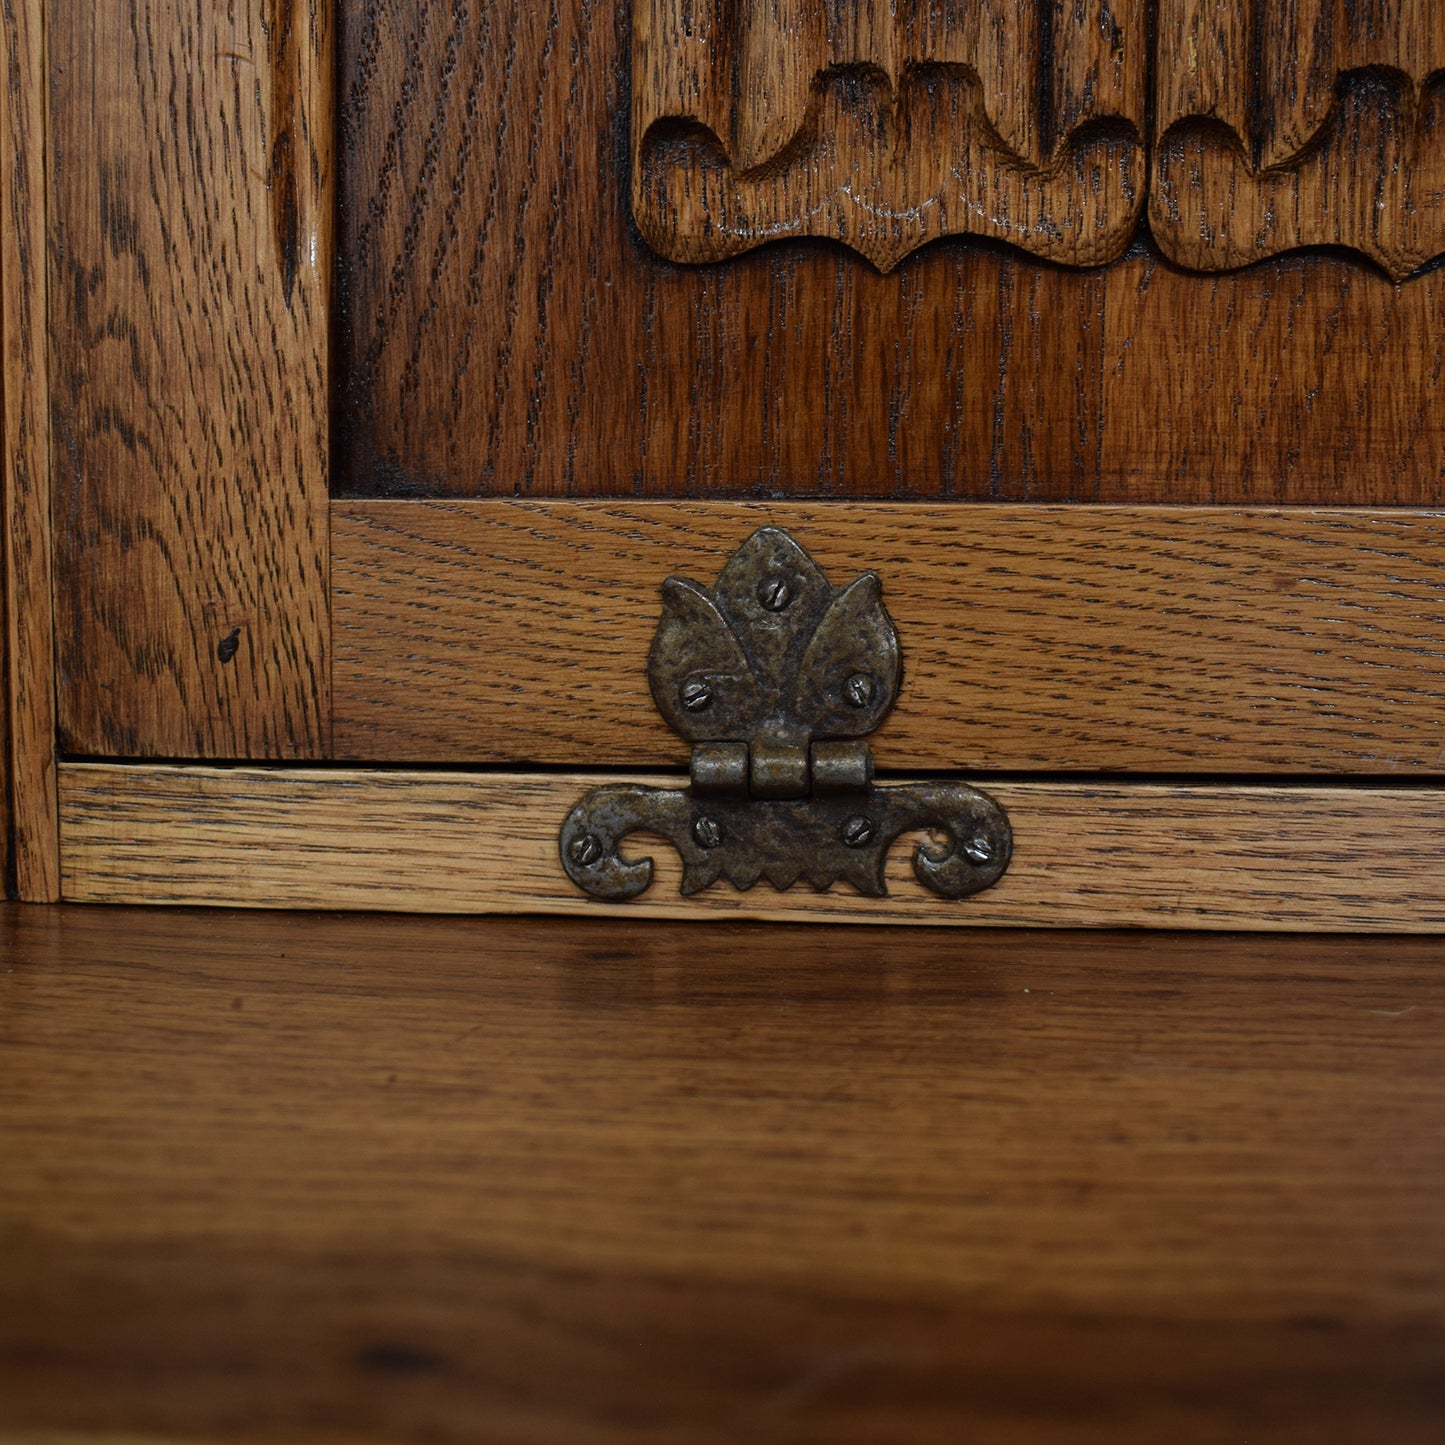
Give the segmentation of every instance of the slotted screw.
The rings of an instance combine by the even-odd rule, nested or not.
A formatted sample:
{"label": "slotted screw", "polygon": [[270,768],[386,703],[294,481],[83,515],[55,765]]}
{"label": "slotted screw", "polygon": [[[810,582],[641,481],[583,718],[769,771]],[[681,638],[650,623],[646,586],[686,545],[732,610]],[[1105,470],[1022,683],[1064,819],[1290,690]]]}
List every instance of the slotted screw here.
{"label": "slotted screw", "polygon": [[980,833],[969,838],[964,844],[963,850],[967,859],[976,864],[985,864],[993,861],[995,854],[995,847],[993,841],[985,834]]}
{"label": "slotted screw", "polygon": [[849,704],[857,709],[866,706],[873,700],[875,693],[875,683],[872,677],[861,673],[849,676],[844,685],[844,694]]}
{"label": "slotted screw", "polygon": [[570,844],[570,854],[575,864],[588,868],[599,860],[603,851],[600,841],[593,834],[582,834]]}
{"label": "slotted screw", "polygon": [[781,578],[773,578],[760,585],[758,596],[761,604],[767,611],[779,612],[785,609],[792,599],[792,590],[787,581]]}
{"label": "slotted screw", "polygon": [[718,847],[723,841],[721,828],[715,820],[706,816],[700,816],[693,825],[693,836],[698,845],[706,850]]}
{"label": "slotted screw", "polygon": [[872,820],[862,815],[857,815],[846,820],[841,829],[841,839],[847,847],[857,848],[866,846],[875,836],[875,826]]}
{"label": "slotted screw", "polygon": [[680,696],[683,707],[690,712],[696,712],[704,710],[710,706],[713,700],[712,688],[705,681],[694,680],[685,683],[681,688]]}

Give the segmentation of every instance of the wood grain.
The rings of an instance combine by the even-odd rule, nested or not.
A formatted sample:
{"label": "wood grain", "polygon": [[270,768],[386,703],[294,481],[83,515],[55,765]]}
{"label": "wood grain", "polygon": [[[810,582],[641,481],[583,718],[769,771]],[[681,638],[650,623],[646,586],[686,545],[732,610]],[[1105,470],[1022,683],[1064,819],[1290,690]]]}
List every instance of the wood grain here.
{"label": "wood grain", "polygon": [[1347,246],[1366,255],[1399,280],[1445,251],[1445,10],[1433,0],[1370,0],[1370,4],[1312,0],[1270,6],[1259,0],[1162,0],[1159,8],[1154,160],[1149,203],[1150,226],[1168,256],[1200,270],[1235,267],[1290,248],[1313,245]]}
{"label": "wood grain", "polygon": [[742,539],[764,523],[788,527],[838,585],[876,569],[905,658],[903,695],[872,741],[881,766],[914,769],[1351,773],[1432,776],[1445,771],[1437,718],[1445,701],[1445,662],[1435,641],[1445,612],[1445,518],[1425,513],[1193,509],[923,506],[346,502],[334,511],[335,757],[357,761],[637,766],[686,765],[688,748],[667,729],[648,691],[646,668],[665,576],[679,574],[709,586]]}
{"label": "wood grain", "polygon": [[53,7],[51,11],[52,263],[61,731],[70,752],[137,756],[306,757],[324,754],[329,734],[327,584],[328,287],[331,264],[331,25],[329,4],[287,0],[280,8],[188,6],[176,0]]}
{"label": "wood grain", "polygon": [[673,0],[640,0],[633,6],[631,156],[633,215],[650,246],[673,261],[716,261],[781,237],[820,236],[842,241],[886,272],[919,245],[946,235],[978,233],[1075,266],[1101,264],[1123,253],[1142,213],[1145,191],[1146,13],[1140,0],[1117,4],[1052,0],[1025,6],[997,0],[942,6],[879,0],[829,7],[806,0],[775,0],[752,6]]}
{"label": "wood grain", "polygon": [[54,641],[52,607],[50,457],[50,398],[46,362],[45,161],[45,45],[41,5],[34,0],[15,0],[0,12],[0,71],[5,78],[0,109],[0,358],[3,458],[0,462],[0,743],[0,895],[43,902],[60,896],[55,771]]}
{"label": "wood grain", "polygon": [[1402,287],[1340,258],[1294,256],[1225,276],[1197,278],[1161,262],[1144,260],[1103,273],[1102,376],[1098,496],[1147,501],[1175,495],[1218,504],[1334,498],[1342,503],[1405,502],[1437,507],[1445,489],[1445,416],[1435,400],[1445,368],[1445,286],[1436,270]]}
{"label": "wood grain", "polygon": [[578,799],[601,782],[634,781],[680,786],[680,775],[469,773],[66,764],[60,770],[63,894],[66,901],[477,913],[585,914],[591,917],[882,922],[1073,927],[1154,927],[1429,932],[1445,929],[1445,845],[1439,824],[1445,793],[1438,789],[978,780],[1009,811],[1015,838],[1014,862],[998,886],[964,902],[946,902],[914,882],[903,842],[895,847],[885,899],[864,899],[839,885],[831,892],[711,889],[687,899],[679,895],[680,868],[665,846],[643,838],[624,845],[624,856],[655,858],[652,888],[629,904],[601,904],[572,887],[556,854],[561,823]]}
{"label": "wood grain", "polygon": [[1432,1445],[1441,1433],[1445,1240],[1439,1207],[1445,1091],[1445,955],[1438,940],[1010,934],[524,921],[16,908],[0,911],[1,1230],[11,1243],[0,1278],[0,1387],[8,1441],[62,1445],[43,1431],[257,1441],[622,1442],[996,1442],[1000,1445],[1217,1445]]}
{"label": "wood grain", "polygon": [[[625,11],[569,0],[544,8],[515,0],[476,11],[431,0],[388,0],[341,16],[341,325],[338,343],[338,492],[354,496],[693,496],[1435,505],[1445,474],[1445,419],[1432,397],[1445,360],[1442,272],[1429,269],[1398,288],[1384,272],[1331,252],[1264,263],[1243,274],[1202,278],[1171,265],[1147,236],[1111,267],[1074,272],[992,243],[942,239],[883,274],[829,241],[786,240],[718,265],[670,264],[647,245],[631,213],[629,73],[634,35]],[[1044,114],[1040,76],[1002,54],[978,103],[1031,146],[1076,115],[1057,95],[1051,125],[1007,117]],[[1337,201],[1352,216],[1407,172],[1370,173],[1363,130]],[[694,30],[661,53],[674,77],[722,52],[703,27],[714,6],[692,6]],[[1444,150],[1433,133],[1418,140],[1409,200],[1422,227],[1433,210],[1424,178]],[[1123,82],[1101,70],[1089,80],[1105,108],[1128,111]],[[1253,191],[1238,191],[1240,245],[1254,245]],[[1323,11],[1304,1],[1275,11],[1308,29]],[[1053,49],[1056,67],[1101,53],[1090,43]],[[1000,6],[1015,31],[1039,7]],[[1429,67],[1428,27],[1406,58]],[[1236,145],[1206,114],[1219,156]],[[1377,71],[1347,72],[1368,99]],[[1127,35],[1133,8],[1110,5]],[[784,8],[750,6],[765,22]]]}

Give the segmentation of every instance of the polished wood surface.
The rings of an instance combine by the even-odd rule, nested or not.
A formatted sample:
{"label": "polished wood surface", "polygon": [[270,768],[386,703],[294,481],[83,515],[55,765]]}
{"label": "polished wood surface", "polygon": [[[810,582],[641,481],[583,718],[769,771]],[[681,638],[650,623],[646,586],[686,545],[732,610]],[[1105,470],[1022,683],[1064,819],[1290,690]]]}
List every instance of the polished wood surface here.
{"label": "polished wood surface", "polygon": [[50,459],[50,397],[46,364],[47,274],[45,260],[45,45],[39,0],[14,0],[0,11],[0,72],[6,77],[0,109],[0,281],[0,513],[0,894],[40,901],[58,898],[59,880],[55,777]]}
{"label": "polished wood surface", "polygon": [[323,756],[329,739],[327,534],[328,322],[331,257],[331,13],[328,3],[188,5],[179,0],[49,5],[52,334],[60,721],[65,750],[89,755],[286,758]]}
{"label": "polished wood surface", "polygon": [[630,903],[601,904],[568,881],[558,855],[558,834],[569,811],[592,788],[617,781],[681,787],[687,775],[278,769],[65,763],[60,770],[63,897],[77,902],[187,904],[471,913],[549,913],[612,919],[659,917],[705,924],[728,918],[879,923],[1353,930],[1411,933],[1445,931],[1445,838],[1440,823],[1445,790],[1434,788],[1272,786],[977,780],[1008,811],[1014,834],[1014,859],[1001,882],[975,897],[950,902],[920,886],[911,873],[912,838],[894,845],[885,898],[864,898],[841,884],[821,895],[802,885],[781,894],[762,884],[742,894],[723,882],[688,898],[679,893],[681,869],[671,847],[645,833],[623,843],[623,857],[655,860],[652,887]]}
{"label": "polished wood surface", "polygon": [[647,667],[664,577],[681,574],[709,586],[735,548],[762,524],[788,527],[838,585],[875,570],[903,646],[904,691],[873,741],[881,766],[914,769],[1346,773],[1429,776],[1445,771],[1437,720],[1445,703],[1445,667],[1431,642],[1442,605],[1445,522],[1435,513],[1192,509],[713,504],[422,503],[338,502],[333,512],[334,756],[355,761],[642,766],[687,765],[688,747],[668,730],[648,690]]}
{"label": "polished wood surface", "polygon": [[592,924],[10,907],[0,913],[0,1229],[0,1436],[30,1445],[48,1431],[199,1440],[585,1442],[998,1442],[1002,1445],[1427,1445],[1445,1427],[1445,1148],[1445,944],[1421,940],[1005,934]]}
{"label": "polished wood surface", "polygon": [[[503,3],[475,11],[430,0],[389,0],[341,13],[337,490],[352,496],[717,496],[1435,505],[1445,467],[1445,421],[1434,395],[1445,354],[1445,272],[1428,268],[1401,284],[1361,257],[1318,248],[1222,275],[1184,272],[1146,235],[1112,266],[1075,272],[977,238],[937,241],[884,274],[829,240],[784,240],[716,265],[667,262],[648,245],[633,216],[629,73],[635,32],[623,5]],[[1442,216],[1438,5],[1412,11],[1405,0],[1333,8],[1378,19],[1381,39],[1365,42],[1316,0],[1258,9],[1270,34],[1321,33],[1305,114],[1339,83],[1343,96],[1325,118],[1324,151],[1308,143],[1285,170],[1252,171],[1254,140],[1225,123],[1254,95],[1254,64],[1223,71],[1207,55],[1206,20],[1223,14],[1222,55],[1234,55],[1229,18],[1257,13],[1242,1],[1203,9],[1175,0],[1173,70],[1198,62],[1231,91],[1171,90],[1189,118],[1162,137],[1168,184],[1153,203],[1177,218],[1170,243],[1198,265],[1214,252],[1339,241],[1357,219],[1367,244],[1397,272]],[[1037,66],[983,64],[978,104],[1005,131],[1047,91]],[[1117,22],[1125,55],[1135,5],[1050,10]],[[989,4],[968,9],[1013,18],[1045,7]],[[727,48],[703,46],[696,29],[679,65]],[[1068,251],[1069,229],[1056,244],[1047,229],[1028,244]],[[760,24],[797,6],[751,5]],[[1281,97],[1276,142],[1294,144]],[[702,27],[713,5],[680,7]]]}

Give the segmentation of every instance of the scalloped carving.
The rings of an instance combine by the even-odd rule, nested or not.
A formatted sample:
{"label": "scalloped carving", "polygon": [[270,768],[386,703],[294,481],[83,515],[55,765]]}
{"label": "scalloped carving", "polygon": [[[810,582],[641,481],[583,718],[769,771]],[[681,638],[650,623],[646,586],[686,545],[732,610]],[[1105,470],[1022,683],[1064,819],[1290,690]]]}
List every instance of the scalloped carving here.
{"label": "scalloped carving", "polygon": [[1053,0],[1046,6],[1003,0],[635,0],[633,42],[633,202],[636,219],[649,244],[670,260],[715,261],[777,238],[829,236],[861,252],[886,272],[917,247],[944,234],[982,234],[1071,265],[1100,265],[1125,249],[1140,217],[1144,200],[1145,16],[1143,0]]}
{"label": "scalloped carving", "polygon": [[1287,6],[1256,0],[1160,0],[1155,125],[1149,223],[1164,252],[1182,265],[1203,270],[1231,268],[1303,246],[1332,245],[1358,250],[1400,280],[1445,251],[1445,5],[1438,0],[1298,0]]}
{"label": "scalloped carving", "polygon": [[[1300,247],[1327,245],[1357,250],[1400,280],[1445,251],[1445,4],[1438,0],[1159,0],[1152,58],[1143,0],[634,0],[633,209],[642,234],[659,254],[679,262],[714,262],[775,239],[809,236],[840,240],[887,272],[917,247],[942,235],[984,235],[1069,266],[1102,265],[1124,251],[1146,218],[1164,253],[1191,270],[1229,269]],[[1149,156],[1143,130],[1152,63],[1156,107]]]}

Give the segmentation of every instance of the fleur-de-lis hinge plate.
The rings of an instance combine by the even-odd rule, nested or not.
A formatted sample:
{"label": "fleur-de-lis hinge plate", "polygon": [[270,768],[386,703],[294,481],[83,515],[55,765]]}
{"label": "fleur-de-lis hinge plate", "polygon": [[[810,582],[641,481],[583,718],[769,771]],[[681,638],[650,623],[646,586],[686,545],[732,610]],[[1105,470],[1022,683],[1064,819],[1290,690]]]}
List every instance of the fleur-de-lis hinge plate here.
{"label": "fleur-de-lis hinge plate", "polygon": [[750,536],[727,562],[712,590],[676,576],[663,583],[663,607],[647,668],[653,698],[670,727],[693,745],[690,787],[673,789],[624,784],[598,787],[577,803],[562,826],[559,852],[567,875],[584,891],[603,900],[625,900],[639,895],[652,881],[652,859],[626,860],[618,849],[626,834],[643,831],[664,836],[682,857],[682,893],[693,894],[723,878],[744,891],[763,878],[782,891],[804,877],[819,892],[841,879],[866,896],[884,896],[888,848],[903,833],[925,831],[912,859],[917,880],[945,898],[959,899],[997,883],[1011,861],[1012,833],[1004,808],[982,791],[951,781],[874,786],[872,750],[863,738],[876,729],[897,698],[903,675],[898,639],[874,572],[836,589],[799,544],[781,528],[763,527]]}

